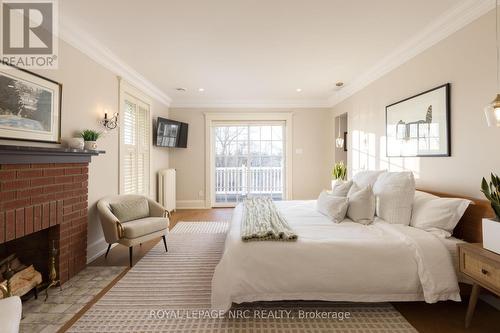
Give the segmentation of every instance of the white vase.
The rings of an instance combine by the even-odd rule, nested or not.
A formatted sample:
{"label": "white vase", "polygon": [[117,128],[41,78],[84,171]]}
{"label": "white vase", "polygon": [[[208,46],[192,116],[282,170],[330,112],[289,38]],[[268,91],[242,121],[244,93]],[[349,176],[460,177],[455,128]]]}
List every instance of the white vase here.
{"label": "white vase", "polygon": [[95,141],[85,141],[84,146],[86,150],[97,150],[97,142]]}
{"label": "white vase", "polygon": [[67,140],[67,144],[69,148],[76,149],[84,149],[84,142],[83,138],[77,137],[73,137],[75,138],[70,138]]}
{"label": "white vase", "polygon": [[492,219],[483,218],[482,222],[482,226],[483,246],[486,249],[496,253],[500,255],[500,222],[496,220]]}

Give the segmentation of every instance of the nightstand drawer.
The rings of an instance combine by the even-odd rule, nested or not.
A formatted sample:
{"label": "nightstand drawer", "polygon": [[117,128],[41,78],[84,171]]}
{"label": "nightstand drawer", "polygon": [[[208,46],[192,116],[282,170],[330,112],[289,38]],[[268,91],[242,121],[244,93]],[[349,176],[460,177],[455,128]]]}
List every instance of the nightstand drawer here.
{"label": "nightstand drawer", "polygon": [[492,289],[500,290],[500,267],[491,262],[491,264],[476,254],[465,251],[463,255],[463,272],[468,275],[475,279],[479,282],[491,287]]}

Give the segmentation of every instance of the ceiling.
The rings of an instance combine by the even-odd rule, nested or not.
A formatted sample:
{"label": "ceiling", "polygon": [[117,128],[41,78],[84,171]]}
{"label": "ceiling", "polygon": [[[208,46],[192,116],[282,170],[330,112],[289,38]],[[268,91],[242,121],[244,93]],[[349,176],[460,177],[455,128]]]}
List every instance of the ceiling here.
{"label": "ceiling", "polygon": [[[326,106],[328,100],[336,91],[335,83],[342,80],[347,86],[401,45],[424,29],[457,4],[457,0],[264,0],[128,0],[65,0],[60,2],[62,21],[68,22],[86,32],[159,89],[172,98],[174,106],[266,105],[295,104]],[[185,92],[176,91],[178,87],[185,88]]]}

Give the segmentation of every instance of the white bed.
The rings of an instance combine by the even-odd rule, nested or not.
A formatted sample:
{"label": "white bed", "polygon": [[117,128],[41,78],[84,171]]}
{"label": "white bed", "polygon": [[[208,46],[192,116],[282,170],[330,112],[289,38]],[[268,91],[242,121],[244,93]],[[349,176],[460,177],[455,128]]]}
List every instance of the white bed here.
{"label": "white bed", "polygon": [[236,206],[226,241],[224,253],[215,271],[212,282],[212,308],[227,311],[233,303],[281,300],[311,300],[368,302],[391,301],[411,301],[424,300],[431,303],[441,300],[460,300],[457,278],[451,254],[439,238],[425,231],[411,227],[389,224],[379,219],[367,226],[348,221],[336,224],[315,210],[316,201],[284,201],[275,204],[298,236],[297,242],[260,241],[241,242],[240,229],[243,205]]}

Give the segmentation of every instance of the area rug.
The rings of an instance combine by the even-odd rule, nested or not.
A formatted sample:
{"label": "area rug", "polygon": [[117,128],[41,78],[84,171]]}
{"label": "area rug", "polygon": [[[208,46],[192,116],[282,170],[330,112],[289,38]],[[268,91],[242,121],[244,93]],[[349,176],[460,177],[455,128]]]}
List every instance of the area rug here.
{"label": "area rug", "polygon": [[210,310],[211,280],[216,266],[222,254],[228,224],[223,222],[179,222],[168,235],[168,255],[161,242],[155,247],[141,260],[70,328],[69,332],[201,332],[209,333],[222,332],[248,333],[253,332],[275,332],[417,332],[389,303],[367,304],[363,303],[305,302],[267,302],[237,305],[231,309],[231,317]]}

